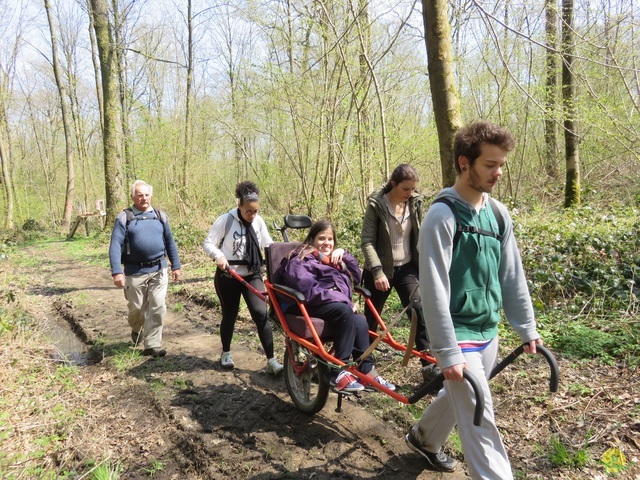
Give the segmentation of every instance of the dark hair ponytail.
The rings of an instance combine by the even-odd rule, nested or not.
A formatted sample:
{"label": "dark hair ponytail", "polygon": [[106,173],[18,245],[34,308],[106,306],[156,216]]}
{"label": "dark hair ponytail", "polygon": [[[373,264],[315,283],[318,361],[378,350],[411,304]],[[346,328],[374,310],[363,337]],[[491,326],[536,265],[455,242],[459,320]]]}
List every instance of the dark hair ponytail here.
{"label": "dark hair ponytail", "polygon": [[419,178],[417,172],[414,167],[408,164],[399,164],[393,171],[389,179],[384,188],[384,193],[388,193],[393,187],[391,182],[395,182],[396,185],[403,181],[408,180],[418,182]]}

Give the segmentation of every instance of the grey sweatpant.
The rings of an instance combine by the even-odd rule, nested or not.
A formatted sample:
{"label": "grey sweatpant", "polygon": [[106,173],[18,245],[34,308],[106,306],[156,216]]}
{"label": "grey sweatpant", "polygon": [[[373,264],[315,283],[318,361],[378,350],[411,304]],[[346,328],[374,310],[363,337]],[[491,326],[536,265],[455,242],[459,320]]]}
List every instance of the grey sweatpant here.
{"label": "grey sweatpant", "polygon": [[475,480],[512,480],[513,476],[509,460],[499,432],[495,424],[492,398],[487,378],[496,364],[498,351],[498,338],[496,337],[483,351],[464,353],[468,368],[475,376],[484,393],[485,407],[481,427],[473,426],[473,418],[475,403],[475,397],[472,389],[468,382],[444,381],[444,387],[412,428],[414,436],[425,450],[435,453],[441,449],[455,426],[457,425],[463,452],[470,476]]}
{"label": "grey sweatpant", "polygon": [[164,320],[166,312],[165,298],[168,286],[168,280],[167,267],[149,274],[131,275],[125,277],[124,295],[128,302],[128,321],[133,331],[139,332],[144,327],[144,348],[160,348],[161,344]]}

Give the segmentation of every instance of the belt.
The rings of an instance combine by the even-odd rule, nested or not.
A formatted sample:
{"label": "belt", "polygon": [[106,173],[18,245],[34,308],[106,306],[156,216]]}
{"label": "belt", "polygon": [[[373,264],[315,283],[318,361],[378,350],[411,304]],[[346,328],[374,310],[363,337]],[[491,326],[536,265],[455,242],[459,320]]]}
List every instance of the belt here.
{"label": "belt", "polygon": [[163,259],[163,257],[161,257],[159,258],[148,262],[134,263],[131,265],[136,265],[142,267],[149,267],[157,265],[161,263]]}

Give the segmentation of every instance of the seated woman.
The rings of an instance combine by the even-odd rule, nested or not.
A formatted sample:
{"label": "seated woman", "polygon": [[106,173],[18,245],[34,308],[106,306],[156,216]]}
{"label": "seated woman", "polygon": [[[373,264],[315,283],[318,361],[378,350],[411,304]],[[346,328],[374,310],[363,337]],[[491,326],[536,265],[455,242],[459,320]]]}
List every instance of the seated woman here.
{"label": "seated woman", "polygon": [[[333,225],[327,220],[320,220],[313,224],[303,244],[283,260],[282,279],[283,283],[301,292],[305,298],[305,307],[310,315],[331,323],[334,333],[334,356],[345,363],[349,363],[351,356],[357,361],[369,346],[368,326],[365,316],[357,313],[357,308],[352,301],[352,285],[358,285],[361,279],[361,273],[356,259],[347,251],[335,248],[337,241]],[[365,389],[355,376],[345,370],[332,370],[330,384],[340,391],[347,392],[356,392]],[[376,371],[371,354],[358,367],[359,371],[372,377],[381,385],[395,391],[395,386],[386,380]]]}

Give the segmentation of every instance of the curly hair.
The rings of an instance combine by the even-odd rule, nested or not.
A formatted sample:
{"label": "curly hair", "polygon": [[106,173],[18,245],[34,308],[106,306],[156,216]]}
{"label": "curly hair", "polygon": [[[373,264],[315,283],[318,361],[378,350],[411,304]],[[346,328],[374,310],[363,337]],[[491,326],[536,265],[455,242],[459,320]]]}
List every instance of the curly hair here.
{"label": "curly hair", "polygon": [[515,140],[511,133],[503,127],[494,124],[484,120],[477,120],[459,129],[454,138],[454,165],[457,172],[461,174],[461,168],[459,164],[459,158],[463,156],[469,159],[470,167],[474,164],[475,160],[480,156],[480,149],[482,144],[486,144],[495,145],[508,152],[515,148]]}
{"label": "curly hair", "polygon": [[254,182],[248,181],[243,181],[236,185],[235,193],[236,197],[240,200],[240,205],[243,205],[247,201],[258,201],[259,197],[259,190],[257,186]]}

